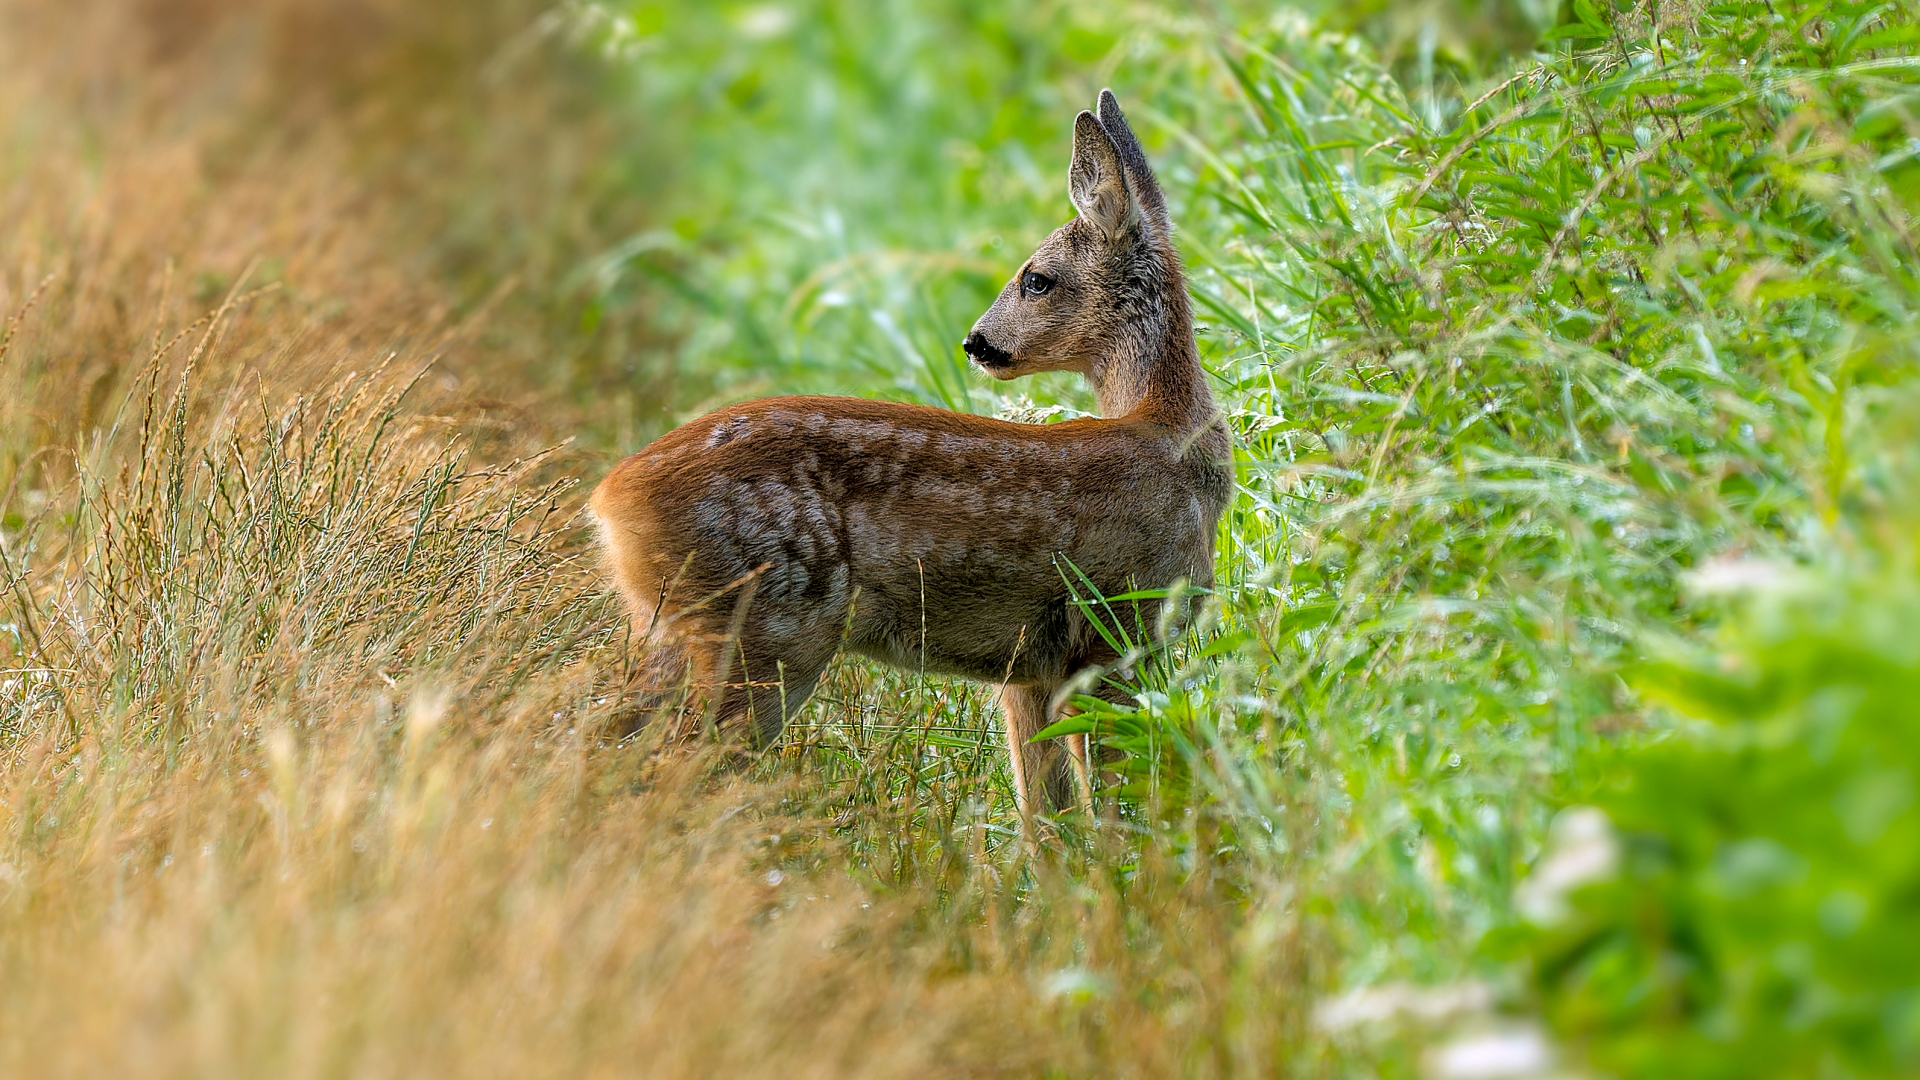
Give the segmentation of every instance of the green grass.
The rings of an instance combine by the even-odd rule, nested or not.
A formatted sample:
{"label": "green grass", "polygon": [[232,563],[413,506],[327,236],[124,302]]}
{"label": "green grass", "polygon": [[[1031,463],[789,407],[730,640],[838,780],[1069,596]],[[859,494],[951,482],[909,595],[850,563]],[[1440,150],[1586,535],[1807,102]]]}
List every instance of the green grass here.
{"label": "green grass", "polygon": [[[752,86],[680,97],[703,132],[687,168],[740,197],[666,247],[676,280],[727,282],[727,340],[688,335],[679,364],[755,373],[754,392],[827,386],[964,408],[1019,408],[964,380],[952,342],[1029,244],[1058,219],[1066,117],[1102,82],[1117,85],[1168,186],[1202,314],[1206,359],[1241,439],[1242,492],[1220,533],[1223,588],[1205,628],[1150,668],[1134,710],[1095,709],[1111,743],[1129,751],[1128,844],[1164,850],[1195,872],[1244,878],[1240,903],[1312,920],[1332,939],[1339,984],[1503,976],[1474,955],[1479,939],[1519,921],[1511,900],[1556,806],[1586,797],[1593,760],[1668,731],[1669,721],[1623,677],[1655,643],[1697,635],[1718,616],[1685,600],[1684,575],[1723,556],[1820,563],[1873,538],[1910,481],[1892,460],[1885,410],[1914,391],[1919,108],[1914,11],[1897,6],[1729,4],[1693,9],[1567,7],[1533,52],[1448,54],[1361,13],[1328,19],[1066,6],[905,6],[881,19],[829,2],[806,5],[772,42],[736,32],[692,57],[696,70],[721,54]],[[878,741],[835,700],[799,741],[831,780],[865,741],[888,799],[947,801],[923,823],[928,843],[948,844],[960,795],[984,783],[979,747],[967,738]],[[988,721],[977,697],[903,711],[893,731],[965,731]],[[641,41],[680,42],[686,15],[640,6]],[[643,94],[687,94],[659,55],[639,61]],[[1034,397],[1085,407],[1071,387],[1044,385]],[[1368,37],[1399,48],[1394,64],[1377,61]]]}
{"label": "green grass", "polygon": [[[292,262],[288,283],[155,350],[239,280],[231,265],[197,308],[102,255],[57,280],[0,358],[0,742],[0,997],[35,1023],[0,1039],[0,1061],[35,1062],[90,1037],[135,1072],[258,1074],[325,1050],[318,1072],[1171,1075],[1462,1076],[1476,1037],[1551,1057],[1527,1074],[1910,1076],[1920,1063],[1911,945],[1916,908],[1915,402],[1920,283],[1920,14],[1908,4],[1358,7],[1312,13],[1206,6],[814,1],[784,5],[572,4],[540,25],[632,142],[603,150],[597,177],[635,177],[645,209],[550,208],[584,250],[594,221],[646,219],[530,290],[541,330],[515,321],[476,359],[417,302],[354,287],[350,261]],[[611,695],[630,656],[577,518],[579,485],[650,434],[726,399],[824,389],[1034,418],[1092,408],[1066,378],[998,390],[967,370],[956,342],[1032,245],[1063,218],[1070,118],[1115,87],[1167,189],[1202,323],[1201,350],[1236,433],[1240,491],[1219,533],[1220,585],[1194,627],[1163,643],[1116,598],[1084,597],[1140,650],[1129,708],[1089,702],[1088,723],[1126,757],[1105,818],[1062,817],[1038,854],[1019,842],[988,688],[843,663],[776,750],[742,773],[610,737]],[[488,243],[472,212],[430,264],[469,313],[525,238]],[[9,312],[40,277],[32,243],[0,249]],[[22,197],[42,234],[80,250],[67,202]],[[117,356],[75,421],[71,389],[96,355]],[[546,393],[505,423],[486,395]],[[7,190],[51,191],[16,161]],[[447,379],[410,380],[443,347]]]}

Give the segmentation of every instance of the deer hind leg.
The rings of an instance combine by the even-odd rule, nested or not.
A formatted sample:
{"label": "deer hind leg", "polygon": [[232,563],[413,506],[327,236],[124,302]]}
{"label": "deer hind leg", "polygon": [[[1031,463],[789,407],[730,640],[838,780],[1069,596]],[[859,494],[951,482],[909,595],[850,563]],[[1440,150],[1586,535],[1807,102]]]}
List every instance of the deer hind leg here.
{"label": "deer hind leg", "polygon": [[687,718],[704,712],[698,658],[678,641],[654,640],[643,645],[637,661],[629,674],[618,724],[622,736],[635,734],[669,718],[673,719],[674,735],[681,734],[687,726]]}
{"label": "deer hind leg", "polygon": [[716,725],[724,732],[742,731],[756,749],[766,749],[780,736],[785,724],[807,701],[837,649],[838,639],[829,633],[797,638],[750,633],[725,644],[726,650],[715,669],[724,676],[713,712]]}
{"label": "deer hind leg", "polygon": [[688,633],[649,642],[632,681],[625,732],[630,734],[659,722],[671,722],[666,739],[685,739],[699,735],[710,726],[724,737],[739,738],[755,749],[764,749],[780,736],[786,721],[809,699],[835,649],[768,641],[762,637]]}
{"label": "deer hind leg", "polygon": [[1032,737],[1052,722],[1051,699],[1056,688],[1050,685],[1006,685],[1001,694],[1016,804],[1023,821],[1030,821],[1042,808],[1053,813],[1087,801],[1088,777],[1085,761],[1085,739],[1079,736],[1034,742]]}
{"label": "deer hind leg", "polygon": [[609,531],[609,547],[615,557],[615,577],[628,604],[634,631],[641,639],[638,662],[630,680],[623,727],[628,735],[654,723],[672,720],[667,739],[686,739],[711,727],[761,750],[779,737],[786,720],[806,702],[839,645],[837,614],[826,609],[803,621],[754,609],[757,581],[751,576],[737,583],[725,605],[707,603],[676,611],[672,594],[684,590],[678,578],[663,583],[628,568],[617,542],[624,534]]}

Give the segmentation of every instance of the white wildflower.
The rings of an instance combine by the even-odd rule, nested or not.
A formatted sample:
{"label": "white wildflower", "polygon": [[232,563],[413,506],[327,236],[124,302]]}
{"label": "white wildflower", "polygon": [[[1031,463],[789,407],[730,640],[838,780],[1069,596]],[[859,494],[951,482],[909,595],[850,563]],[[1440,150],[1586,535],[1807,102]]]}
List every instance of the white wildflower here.
{"label": "white wildflower", "polygon": [[1525,880],[1516,888],[1515,903],[1522,915],[1536,924],[1547,925],[1563,919],[1571,912],[1566,897],[1579,887],[1611,877],[1618,869],[1619,847],[1606,813],[1594,807],[1582,806],[1562,810],[1551,826],[1546,851]]}
{"label": "white wildflower", "polygon": [[1551,1047],[1542,1032],[1530,1027],[1514,1027],[1464,1035],[1434,1048],[1427,1054],[1427,1074],[1437,1080],[1522,1080],[1547,1077],[1553,1058]]}
{"label": "white wildflower", "polygon": [[1324,1031],[1337,1032],[1371,1024],[1410,1020],[1431,1023],[1468,1013],[1484,1012],[1493,1005],[1493,991],[1480,982],[1466,981],[1434,987],[1424,987],[1398,982],[1357,989],[1319,1003],[1313,1011],[1314,1023]]}

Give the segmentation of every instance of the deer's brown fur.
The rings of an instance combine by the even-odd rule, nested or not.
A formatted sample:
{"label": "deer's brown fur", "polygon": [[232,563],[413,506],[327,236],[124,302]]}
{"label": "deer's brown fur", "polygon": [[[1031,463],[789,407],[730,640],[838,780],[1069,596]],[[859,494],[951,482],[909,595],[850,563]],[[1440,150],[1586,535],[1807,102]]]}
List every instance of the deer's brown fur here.
{"label": "deer's brown fur", "polygon": [[987,373],[1005,379],[1041,370],[1077,370],[1089,377],[1105,417],[1048,425],[1019,424],[905,404],[822,397],[775,398],[730,407],[687,423],[621,463],[591,497],[612,569],[647,651],[644,689],[657,703],[683,685],[722,727],[742,725],[763,746],[808,697],[828,662],[843,649],[903,667],[1000,683],[1020,809],[1030,815],[1041,792],[1054,808],[1072,801],[1075,772],[1086,782],[1085,749],[1030,742],[1059,712],[1058,693],[1074,675],[1119,659],[1073,602],[1067,582],[1082,574],[1105,595],[1188,582],[1211,585],[1214,531],[1230,495],[1229,445],[1198,360],[1182,273],[1160,190],[1111,94],[1102,92],[1099,115],[1079,114],[1069,187],[1080,215],[1047,238],[966,338],[966,350]]}

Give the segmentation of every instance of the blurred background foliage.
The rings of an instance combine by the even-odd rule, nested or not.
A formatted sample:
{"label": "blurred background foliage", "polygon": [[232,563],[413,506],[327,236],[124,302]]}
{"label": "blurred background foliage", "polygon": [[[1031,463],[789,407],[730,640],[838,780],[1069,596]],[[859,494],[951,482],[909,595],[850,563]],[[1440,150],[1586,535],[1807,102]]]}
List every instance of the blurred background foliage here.
{"label": "blurred background foliage", "polygon": [[1920,776],[1920,579],[1910,515],[1887,549],[1837,555],[1816,566],[1757,565],[1726,609],[1726,619],[1709,641],[1665,649],[1632,676],[1645,697],[1668,706],[1683,723],[1670,739],[1606,755],[1595,799],[1619,829],[1613,877],[1580,891],[1567,912],[1489,944],[1530,957],[1536,993],[1557,1027],[1590,1048],[1595,1065],[1615,1075],[1734,1077],[1761,1075],[1909,1076],[1920,1053],[1920,997],[1913,972],[1920,967],[1920,906],[1913,901],[1920,827],[1915,779]]}
{"label": "blurred background foliage", "polygon": [[[1031,247],[1070,213],[1063,187],[1073,114],[1113,86],[1167,189],[1200,318],[1202,352],[1236,435],[1241,490],[1219,534],[1221,587],[1191,634],[1142,646],[1130,707],[1088,704],[1098,734],[1124,755],[1103,822],[1063,818],[1045,859],[1021,853],[986,691],[847,663],[753,776],[768,785],[753,872],[852,883],[895,904],[874,961],[916,987],[993,983],[1007,1038],[966,1059],[1051,1075],[1914,1076],[1919,916],[1914,413],[1920,290],[1920,29],[1912,0],[1353,4],[965,2],[950,0],[410,4],[397,0],[278,0],[266,6],[154,1],[131,26],[55,4],[13,13],[20,38],[94,43],[63,60],[78,118],[21,105],[8,167],[25,176],[68,138],[79,161],[114,160],[114,109],[146,109],[141,133],[208,126],[204,189],[260,193],[81,243],[63,203],[0,240],[8,312],[66,249],[121,260],[146,287],[182,221],[210,222],[168,310],[184,326],[243,279],[244,250],[293,251],[247,278],[284,286],[275,316],[367,352],[441,356],[427,417],[503,461],[564,435],[576,444],[520,479],[592,475],[672,424],[723,402],[779,392],[857,393],[1040,421],[1092,408],[1070,378],[993,385],[967,369],[956,343]],[[114,395],[138,384],[147,328],[108,285],[48,294],[72,336],[59,348],[24,334],[6,362],[0,477],[19,492],[51,490],[89,457],[44,448],[107,424]],[[555,529],[560,601],[525,601],[589,645],[586,669],[613,668],[576,529]],[[88,647],[32,644],[21,627],[55,627],[65,581],[18,560],[22,612],[0,654],[86,672]],[[424,523],[469,512],[437,499],[454,472],[439,452],[380,481]],[[82,532],[85,515],[21,498],[0,504],[11,561],[47,521]],[[251,627],[253,597],[301,590],[245,584],[212,554],[194,577]],[[266,377],[305,387],[339,372],[241,337]],[[244,228],[258,206],[333,207],[315,233]],[[433,587],[424,571],[391,579],[391,620]],[[387,686],[430,662],[376,641]],[[199,81],[226,55],[267,56],[249,76]],[[31,731],[26,694],[1,699],[0,726]],[[428,535],[464,567],[463,517]],[[554,723],[605,719],[572,689]],[[184,434],[169,452],[180,475],[200,476]],[[117,671],[100,685],[157,687],[169,680]],[[149,58],[108,62],[118,33]],[[322,528],[261,533],[318,545]],[[335,547],[376,550],[376,526]],[[198,602],[151,574],[169,604]]]}
{"label": "blurred background foliage", "polygon": [[[679,353],[666,367],[696,401],[760,392],[770,387],[873,391],[960,408],[991,408],[994,398],[967,376],[954,338],[989,301],[1013,264],[1065,212],[1061,182],[1073,115],[1105,84],[1118,84],[1135,107],[1152,109],[1144,124],[1157,148],[1193,142],[1237,91],[1221,56],[1278,27],[1357,32],[1379,47],[1380,63],[1405,73],[1409,93],[1437,123],[1466,81],[1532,46],[1555,14],[1537,4],[1352,6],[1313,12],[1250,3],[1086,5],[1050,0],[1029,4],[819,2],[789,4],[578,4],[568,27],[632,73],[631,96],[653,123],[642,150],[647,173],[671,178],[654,227],[611,251],[595,270],[601,296],[586,312],[587,325],[641,293],[658,324],[677,328]],[[1203,154],[1164,160],[1165,181],[1192,189],[1207,169]],[[1088,404],[1065,379],[1032,390],[1045,403]]]}

